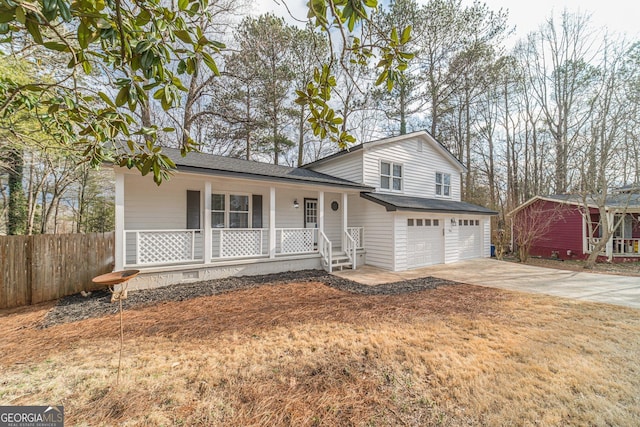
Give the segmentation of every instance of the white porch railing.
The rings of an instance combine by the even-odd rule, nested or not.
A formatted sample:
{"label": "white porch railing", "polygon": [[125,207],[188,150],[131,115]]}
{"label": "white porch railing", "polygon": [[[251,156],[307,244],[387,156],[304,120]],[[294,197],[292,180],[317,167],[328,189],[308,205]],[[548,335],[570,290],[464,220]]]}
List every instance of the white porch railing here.
{"label": "white porch railing", "polygon": [[332,245],[323,231],[319,231],[318,236],[318,244],[323,266],[327,272],[332,273]]}
{"label": "white porch railing", "polygon": [[268,249],[266,246],[268,238],[268,229],[263,229],[259,228],[253,229],[224,228],[214,228],[212,231],[212,258],[229,258],[252,257],[262,256],[268,254]]}
{"label": "white porch railing", "polygon": [[[612,248],[613,254],[618,256],[623,255],[640,255],[640,238],[612,238]],[[599,238],[588,238],[588,251],[592,252],[597,244],[603,239]],[[602,255],[606,253],[606,247],[601,250]]]}
{"label": "white porch railing", "polygon": [[194,229],[188,230],[135,230],[125,231],[125,265],[144,265],[178,263],[197,261],[202,259],[202,230]]}
{"label": "white porch railing", "polygon": [[347,227],[347,234],[355,241],[356,249],[363,249],[364,247],[364,227]]}
{"label": "white porch railing", "polygon": [[316,245],[317,238],[316,237],[318,230],[313,228],[276,228],[276,254],[300,254],[317,252]]}
{"label": "white porch railing", "polygon": [[[211,241],[205,242],[203,230],[124,230],[124,266],[164,265],[207,262],[218,260],[269,257],[269,229],[265,228],[251,229],[211,228]],[[331,242],[326,235],[313,228],[276,228],[275,253],[282,256],[320,253],[325,264],[331,269],[332,250]],[[345,232],[345,252],[355,266],[356,250],[363,247],[363,227],[349,227]],[[211,260],[204,260],[205,245],[211,245]]]}
{"label": "white porch railing", "polygon": [[613,238],[613,253],[619,255],[640,255],[640,238]]}
{"label": "white porch railing", "polygon": [[356,242],[352,236],[350,235],[349,231],[345,231],[345,251],[346,255],[349,259],[352,265],[351,269],[356,270]]}

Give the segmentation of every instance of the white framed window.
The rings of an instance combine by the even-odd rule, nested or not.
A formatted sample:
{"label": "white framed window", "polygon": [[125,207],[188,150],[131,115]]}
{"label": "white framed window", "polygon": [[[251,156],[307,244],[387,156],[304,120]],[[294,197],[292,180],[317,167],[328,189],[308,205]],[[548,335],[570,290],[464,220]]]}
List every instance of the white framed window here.
{"label": "white framed window", "polygon": [[436,182],[435,189],[438,196],[450,197],[451,193],[451,175],[447,173],[436,172]]}
{"label": "white framed window", "polygon": [[211,224],[212,228],[225,228],[226,223],[225,214],[226,198],[225,194],[211,194],[211,217],[212,215]]}
{"label": "white framed window", "polygon": [[229,228],[249,228],[249,195],[229,195]]}
{"label": "white framed window", "polygon": [[212,228],[250,228],[251,197],[245,194],[211,194],[211,224]]}
{"label": "white framed window", "polygon": [[402,164],[399,164],[390,162],[380,161],[380,185],[381,189],[396,191],[402,191],[402,184],[403,170]]}

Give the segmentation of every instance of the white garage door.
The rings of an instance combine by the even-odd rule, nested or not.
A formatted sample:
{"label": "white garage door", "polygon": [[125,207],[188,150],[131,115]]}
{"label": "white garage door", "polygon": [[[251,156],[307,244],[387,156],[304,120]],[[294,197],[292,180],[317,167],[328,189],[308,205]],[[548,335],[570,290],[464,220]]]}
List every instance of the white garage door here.
{"label": "white garage door", "polygon": [[444,261],[444,250],[443,221],[439,219],[429,218],[409,218],[407,221],[407,267],[412,268],[443,263]]}
{"label": "white garage door", "polygon": [[459,259],[463,260],[464,259],[478,258],[482,256],[482,239],[481,222],[476,219],[459,219],[458,223],[459,241]]}

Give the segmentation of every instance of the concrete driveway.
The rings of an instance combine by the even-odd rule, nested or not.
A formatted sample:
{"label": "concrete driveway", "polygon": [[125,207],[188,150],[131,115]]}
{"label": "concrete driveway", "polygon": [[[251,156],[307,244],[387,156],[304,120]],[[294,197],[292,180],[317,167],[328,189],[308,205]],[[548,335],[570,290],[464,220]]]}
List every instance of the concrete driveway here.
{"label": "concrete driveway", "polygon": [[431,276],[471,284],[487,286],[511,290],[539,293],[582,300],[613,304],[640,309],[640,277],[633,277],[570,271],[531,266],[491,259],[477,259],[455,263],[425,267],[409,271],[392,273],[366,266],[355,271],[346,270],[336,274],[362,283],[375,284],[427,276]]}

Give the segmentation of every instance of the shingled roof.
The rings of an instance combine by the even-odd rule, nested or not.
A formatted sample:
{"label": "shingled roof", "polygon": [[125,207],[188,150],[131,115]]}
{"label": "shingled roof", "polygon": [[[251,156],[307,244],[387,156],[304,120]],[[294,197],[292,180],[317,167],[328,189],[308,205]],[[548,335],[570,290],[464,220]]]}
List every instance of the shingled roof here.
{"label": "shingled roof", "polygon": [[476,205],[464,202],[442,199],[438,199],[415,197],[381,193],[361,193],[361,197],[386,207],[387,211],[411,211],[441,213],[494,215],[498,215],[498,212]]}
{"label": "shingled roof", "polygon": [[176,165],[178,171],[243,178],[277,181],[283,181],[352,188],[358,190],[372,190],[371,187],[321,173],[312,170],[264,163],[209,154],[192,152],[183,157],[178,149],[163,148],[163,153],[169,157]]}

